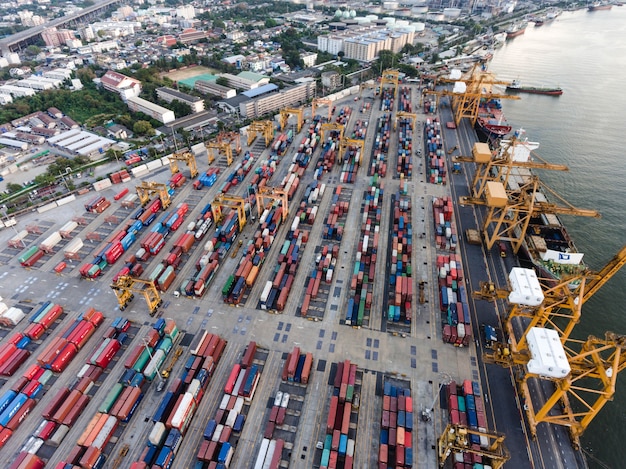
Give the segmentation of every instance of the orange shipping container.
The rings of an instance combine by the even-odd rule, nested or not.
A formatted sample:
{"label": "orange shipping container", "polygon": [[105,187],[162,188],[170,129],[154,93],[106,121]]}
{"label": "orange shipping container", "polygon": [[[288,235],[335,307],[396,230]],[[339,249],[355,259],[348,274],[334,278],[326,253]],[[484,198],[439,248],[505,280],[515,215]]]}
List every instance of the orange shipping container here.
{"label": "orange shipping container", "polygon": [[78,445],[84,446],[85,441],[89,435],[93,430],[97,424],[103,414],[98,412],[94,415],[90,421],[87,426],[79,437],[77,441]]}
{"label": "orange shipping container", "polygon": [[54,414],[52,420],[58,423],[62,423],[65,418],[71,409],[75,406],[79,399],[83,395],[77,390],[72,390],[65,400],[57,410]]}
{"label": "orange shipping container", "polygon": [[109,416],[108,414],[100,414],[100,418],[94,426],[88,436],[84,440],[82,446],[89,447],[91,446],[97,436],[104,426]]}

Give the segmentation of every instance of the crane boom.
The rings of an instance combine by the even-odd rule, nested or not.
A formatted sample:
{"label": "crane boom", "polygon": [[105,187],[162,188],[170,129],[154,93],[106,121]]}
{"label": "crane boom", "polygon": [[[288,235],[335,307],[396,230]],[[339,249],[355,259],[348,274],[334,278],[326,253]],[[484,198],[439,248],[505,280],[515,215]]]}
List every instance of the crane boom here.
{"label": "crane boom", "polygon": [[626,264],[626,246],[624,246],[602,270],[599,271],[597,275],[589,281],[582,297],[582,303],[586,302],[591,297],[609,280]]}

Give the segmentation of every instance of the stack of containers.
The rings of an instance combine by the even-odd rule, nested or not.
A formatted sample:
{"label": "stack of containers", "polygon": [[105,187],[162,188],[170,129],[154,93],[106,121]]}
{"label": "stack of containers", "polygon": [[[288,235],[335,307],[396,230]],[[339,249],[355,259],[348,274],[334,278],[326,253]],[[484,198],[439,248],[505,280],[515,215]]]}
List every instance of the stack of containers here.
{"label": "stack of containers", "polygon": [[131,177],[126,168],[122,170],[118,171],[111,174],[110,177],[112,184],[117,184],[130,181]]}
{"label": "stack of containers", "polygon": [[174,380],[162,399],[152,419],[154,424],[149,434],[147,443],[138,461],[130,467],[135,468],[159,467],[160,468],[171,467],[198,407],[201,403],[209,382],[225,348],[226,342],[219,336],[202,331],[190,346],[192,353],[186,363],[181,377]]}
{"label": "stack of containers", "polygon": [[212,187],[216,181],[217,177],[219,173],[219,168],[209,168],[205,173],[201,174],[199,178],[194,182],[193,187],[198,190],[204,187]]}
{"label": "stack of containers", "polygon": [[413,288],[411,263],[412,243],[411,202],[410,197],[401,196],[398,192],[393,199],[393,206],[391,258],[389,281],[390,285],[389,293],[390,297],[387,320],[395,322],[403,321],[409,325],[412,319],[412,308]]}
{"label": "stack of containers", "polygon": [[[397,173],[400,178],[410,178],[412,175],[412,154],[413,128],[413,119],[403,118],[399,120],[398,149]],[[410,113],[412,112],[411,97],[411,89],[407,87],[402,87],[400,91],[399,107],[399,111]]]}
{"label": "stack of containers", "polygon": [[241,433],[245,422],[243,411],[244,404],[251,405],[261,374],[258,367],[254,362],[257,346],[256,342],[251,341],[248,345],[239,364],[234,365],[225,384],[224,392],[218,408],[213,418],[209,420],[203,433],[203,438],[197,453],[198,462],[207,463],[209,468],[223,467],[218,464],[228,468],[235,451],[237,438],[231,438],[231,435]]}
{"label": "stack of containers", "polygon": [[313,357],[311,353],[301,353],[300,348],[296,346],[288,355],[283,368],[282,377],[283,381],[295,382],[296,383],[308,384],[313,363]]}
{"label": "stack of containers", "polygon": [[394,108],[394,94],[395,96],[394,88],[383,88],[381,91],[381,100],[380,111],[392,111]]}
{"label": "stack of containers", "polygon": [[413,450],[412,446],[413,418],[413,404],[410,389],[392,385],[387,380],[384,384],[383,404],[378,462],[380,469],[413,467]]}
{"label": "stack of containers", "polygon": [[371,307],[375,273],[384,190],[382,182],[378,182],[376,177],[371,177],[370,188],[364,196],[361,225],[361,231],[362,237],[358,244],[355,258],[355,262],[350,287],[350,295],[346,315],[346,325],[362,326],[364,317],[369,311]]}
{"label": "stack of containers", "polygon": [[[135,359],[137,346],[125,362],[126,370],[117,382],[110,389],[94,415],[78,438],[75,445],[63,460],[63,464],[72,464],[84,467],[102,467],[108,453],[106,449],[108,443],[120,425],[130,421],[150,385],[151,378],[157,373],[150,371],[150,362],[141,371],[144,361],[135,361],[136,368],[127,366]],[[159,319],[152,327],[144,340],[146,344],[137,347],[153,348],[155,357],[164,351],[172,348],[172,342],[178,335],[178,330],[174,321],[170,320]],[[121,331],[128,328],[129,322],[123,318],[118,318],[112,325],[110,329]],[[96,367],[92,362],[99,361],[95,357],[97,350],[92,356],[87,366]],[[121,341],[121,334],[116,338]],[[156,336],[158,342],[153,342]],[[105,352],[100,352],[99,357]],[[89,369],[86,374],[90,374]]]}
{"label": "stack of containers", "polygon": [[446,184],[447,172],[445,162],[445,157],[443,149],[443,142],[441,134],[441,124],[437,118],[426,120],[424,132],[425,146],[425,156],[427,160],[427,170],[428,182],[435,184]]}
{"label": "stack of containers", "polygon": [[[457,383],[453,381],[446,387],[446,397],[448,408],[449,419],[451,424],[464,426],[482,433],[487,433],[487,422],[485,414],[485,410],[484,401],[482,397],[479,383],[474,381],[464,380],[461,386],[457,386]],[[463,469],[468,467],[481,468],[485,468],[489,467],[486,460],[479,454],[472,452],[462,452],[453,454],[454,469]],[[490,443],[487,436],[468,434],[469,441],[471,448],[477,451],[488,448]]]}
{"label": "stack of containers", "polygon": [[168,181],[168,185],[171,189],[175,189],[180,187],[186,182],[186,178],[181,172],[174,174],[170,180]]}
{"label": "stack of containers", "polygon": [[346,125],[349,119],[352,112],[352,107],[348,106],[347,106],[340,108],[338,117],[336,118],[336,122],[343,125]]}
{"label": "stack of containers", "polygon": [[62,238],[66,239],[71,237],[71,233],[78,227],[78,223],[75,221],[69,221],[63,225],[59,230],[59,234],[60,234]]}
{"label": "stack of containers", "polygon": [[319,116],[315,116],[312,124],[309,125],[309,129],[305,132],[305,136],[295,153],[292,159],[292,165],[287,173],[294,173],[301,178],[312,157],[312,155],[320,141],[321,121]]}
{"label": "stack of containers", "polygon": [[42,258],[45,253],[35,245],[27,249],[23,254],[18,257],[18,260],[23,267],[29,268],[33,266]]}
{"label": "stack of containers", "polygon": [[250,152],[246,151],[243,158],[242,162],[237,164],[231,174],[228,175],[225,181],[220,188],[220,192],[225,194],[233,187],[241,183],[245,178],[254,165],[254,158]]}
{"label": "stack of containers", "polygon": [[458,240],[457,232],[453,214],[453,203],[451,197],[446,196],[441,198],[437,197],[433,198],[433,211],[436,245],[438,249],[454,252],[457,248]]}
{"label": "stack of containers", "polygon": [[349,209],[349,201],[338,201],[342,191],[342,186],[337,186],[332,197],[330,210],[324,222],[323,235],[321,236],[325,239],[332,239],[341,242],[343,235],[347,213]]}
{"label": "stack of containers", "polygon": [[274,204],[270,207],[266,208],[260,217],[258,229],[243,251],[240,261],[234,272],[228,279],[222,290],[222,294],[224,302],[230,304],[239,304],[247,289],[253,286],[258,276],[258,272],[274,241],[274,237],[282,222],[283,212],[283,206]]}
{"label": "stack of containers", "polygon": [[138,195],[135,193],[130,193],[123,198],[121,202],[121,206],[124,208],[127,208],[131,209],[135,207],[135,204],[138,199]]}
{"label": "stack of containers", "polygon": [[104,197],[99,195],[93,198],[88,202],[84,205],[86,212],[97,213],[102,213],[105,209],[109,207],[111,203]]}
{"label": "stack of containers", "polygon": [[[47,369],[37,362],[29,367],[18,381],[0,397],[0,447],[5,444],[12,434],[28,415],[46,392],[45,386],[53,376],[53,370]],[[95,378],[89,381],[79,379],[74,382],[70,389],[64,388],[53,399],[46,407],[43,412],[45,421],[41,423],[33,437],[28,442],[29,452],[36,453],[45,442],[55,437],[60,441],[80,415],[90,398],[87,394],[95,382]],[[61,332],[61,336],[70,337],[70,333],[77,328],[81,321],[81,317],[70,324]],[[92,309],[82,316],[89,316],[99,324],[103,318],[102,314]]]}
{"label": "stack of containers", "polygon": [[23,451],[22,450],[8,467],[8,469],[43,469],[45,466],[45,461],[33,454]]}
{"label": "stack of containers", "polygon": [[26,315],[20,308],[14,307],[9,307],[4,303],[0,301],[0,325],[8,328],[16,326]]}
{"label": "stack of containers", "polygon": [[381,177],[385,177],[387,166],[386,167],[387,155],[389,150],[390,132],[391,114],[386,114],[379,117],[377,121],[377,130],[371,154],[371,156],[368,175],[373,176],[378,174]]}
{"label": "stack of containers", "polygon": [[320,468],[326,468],[339,467],[338,463],[343,462],[344,469],[349,469],[353,467],[355,440],[349,437],[351,415],[357,366],[347,361],[337,363],[337,369],[335,374],[333,394],[330,401],[329,413],[327,418],[326,435],[323,447]]}
{"label": "stack of containers", "polygon": [[[358,169],[363,157],[360,148],[355,146],[348,146],[344,157],[342,169],[340,176],[340,182],[354,183]],[[366,135],[368,125],[368,121],[358,119],[355,124],[351,138],[358,140],[364,140]]]}
{"label": "stack of containers", "polygon": [[331,130],[327,140],[324,144],[320,155],[316,164],[316,168],[314,174],[314,179],[319,180],[326,172],[330,172],[334,166],[336,154],[340,143],[339,140],[340,133],[335,130]]}

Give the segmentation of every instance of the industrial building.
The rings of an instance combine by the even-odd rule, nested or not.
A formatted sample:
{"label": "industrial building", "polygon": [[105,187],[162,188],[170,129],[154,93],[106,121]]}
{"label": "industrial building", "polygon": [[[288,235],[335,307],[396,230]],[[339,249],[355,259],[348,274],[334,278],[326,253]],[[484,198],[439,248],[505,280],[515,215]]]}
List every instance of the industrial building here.
{"label": "industrial building", "polygon": [[193,113],[200,112],[204,110],[204,101],[199,97],[190,95],[168,87],[161,87],[156,90],[158,98],[168,103],[170,103],[175,100],[179,101],[185,104],[189,105]]}
{"label": "industrial building", "polygon": [[141,112],[165,124],[166,124],[175,120],[175,116],[174,112],[170,110],[139,97],[133,96],[127,99],[127,106],[134,112]]}
{"label": "industrial building", "polygon": [[252,96],[246,96],[250,99],[239,104],[239,111],[241,116],[251,119],[255,119],[269,113],[273,113],[283,108],[297,105],[313,99],[315,92],[315,82],[307,82],[288,88],[276,91],[266,95],[260,96],[256,99]]}
{"label": "industrial building", "polygon": [[134,97],[140,94],[142,89],[141,85],[141,81],[135,79],[113,71],[109,70],[102,77],[100,81],[104,89],[119,94],[121,98],[125,101],[130,97]]}
{"label": "industrial building", "polygon": [[0,86],[0,93],[5,94],[9,94],[15,98],[20,97],[32,96],[36,94],[36,93],[33,89],[14,85],[10,84],[5,84]]}
{"label": "industrial building", "polygon": [[51,145],[70,152],[85,156],[91,156],[95,154],[100,154],[110,147],[115,141],[90,132],[82,131],[79,129],[74,129],[48,138],[47,142]]}
{"label": "industrial building", "polygon": [[220,85],[214,82],[210,81],[203,80],[199,80],[195,82],[194,89],[201,93],[205,94],[209,94],[213,95],[218,96],[223,99],[229,99],[234,97],[238,94],[235,89]]}
{"label": "industrial building", "polygon": [[243,72],[237,75],[227,74],[229,73],[220,74],[219,76],[226,79],[229,87],[246,90],[254,89],[269,83],[269,77],[265,77],[251,72]]}

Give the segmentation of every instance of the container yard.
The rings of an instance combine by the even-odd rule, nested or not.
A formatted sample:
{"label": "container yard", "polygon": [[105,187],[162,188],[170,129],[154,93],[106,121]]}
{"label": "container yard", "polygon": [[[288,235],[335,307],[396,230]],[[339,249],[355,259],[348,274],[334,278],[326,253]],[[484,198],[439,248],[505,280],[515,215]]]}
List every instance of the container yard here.
{"label": "container yard", "polygon": [[[463,425],[487,435],[494,427],[495,404],[482,398],[487,387],[477,309],[489,307],[473,301],[472,294],[485,275],[482,262],[468,262],[468,248],[476,258],[484,248],[465,241],[467,208],[459,206],[456,190],[466,183],[462,174],[446,173],[452,163],[447,140],[455,129],[442,128],[432,100],[420,105],[420,87],[402,82],[396,89],[387,82],[336,94],[328,117],[292,110],[282,127],[271,121],[273,133],[247,141],[242,129],[240,151],[232,151],[232,159],[197,156],[197,176],[184,167],[171,172],[166,156],[110,175],[97,188],[52,212],[36,213],[13,232],[0,231],[0,262],[11,267],[0,272],[3,285],[15,277],[15,288],[0,291],[0,460],[13,460],[13,467],[164,468],[437,467],[437,438],[448,424]],[[489,467],[489,459],[456,450],[446,468]],[[484,438],[473,435],[470,449],[485,450]],[[506,267],[514,258],[495,256]]]}

